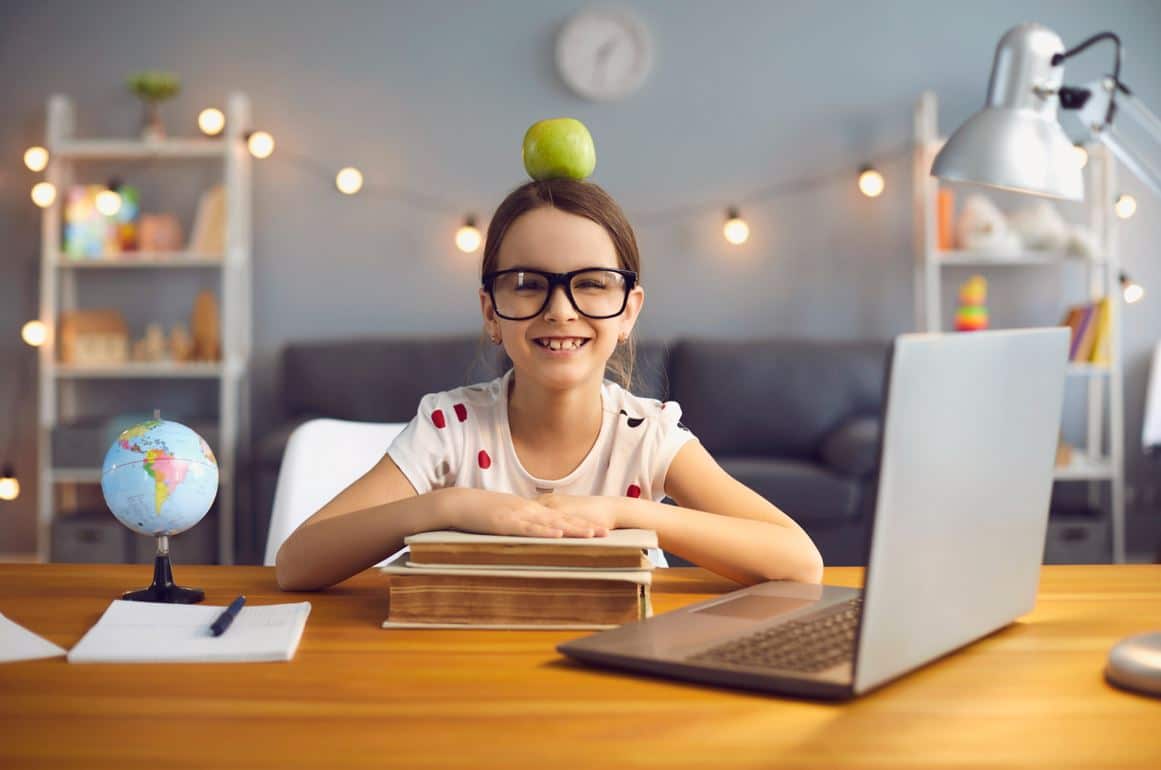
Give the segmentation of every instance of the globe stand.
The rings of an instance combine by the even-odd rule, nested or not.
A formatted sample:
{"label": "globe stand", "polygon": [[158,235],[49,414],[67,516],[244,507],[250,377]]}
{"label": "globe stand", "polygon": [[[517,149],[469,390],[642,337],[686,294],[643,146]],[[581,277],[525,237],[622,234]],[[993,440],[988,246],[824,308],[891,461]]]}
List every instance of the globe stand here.
{"label": "globe stand", "polygon": [[169,553],[168,536],[162,535],[157,538],[158,546],[154,564],[154,575],[152,584],[144,589],[127,592],[122,596],[122,600],[166,603],[191,604],[200,602],[205,598],[203,589],[183,587],[174,584]]}

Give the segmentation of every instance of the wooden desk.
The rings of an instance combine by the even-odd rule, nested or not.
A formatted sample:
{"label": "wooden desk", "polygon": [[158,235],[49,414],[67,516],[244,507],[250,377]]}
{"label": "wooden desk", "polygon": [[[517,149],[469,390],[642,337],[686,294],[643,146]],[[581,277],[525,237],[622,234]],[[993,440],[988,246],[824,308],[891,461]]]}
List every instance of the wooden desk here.
{"label": "wooden desk", "polygon": [[[253,605],[309,598],[314,607],[296,659],[291,663],[171,665],[68,665],[63,658],[0,665],[0,767],[24,770],[41,767],[126,768],[470,767],[603,768],[644,767],[958,767],[988,765],[1019,767],[1161,767],[1161,702],[1106,686],[1101,674],[1108,648],[1122,636],[1161,627],[1161,565],[1045,567],[1037,610],[1013,626],[859,700],[838,704],[793,700],[597,670],[569,663],[553,650],[569,632],[385,631],[377,626],[388,611],[384,576],[368,571],[324,594],[281,594],[269,568],[176,566],[178,582],[205,588],[208,603],[223,604],[244,591]],[[149,566],[0,565],[0,612],[66,648],[74,644],[121,591],[148,583]],[[730,589],[733,585],[694,568],[659,572],[653,601],[660,612]],[[829,584],[859,585],[861,569],[827,569]]]}

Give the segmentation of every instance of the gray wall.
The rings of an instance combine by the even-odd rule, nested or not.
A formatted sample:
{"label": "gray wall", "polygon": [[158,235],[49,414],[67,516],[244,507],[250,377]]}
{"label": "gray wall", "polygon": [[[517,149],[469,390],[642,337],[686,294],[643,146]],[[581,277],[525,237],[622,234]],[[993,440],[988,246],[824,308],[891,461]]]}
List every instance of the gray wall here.
{"label": "gray wall", "polygon": [[[329,168],[355,164],[371,179],[446,198],[485,218],[507,190],[521,182],[520,140],[527,125],[543,117],[571,114],[590,126],[599,148],[596,178],[638,222],[648,299],[640,331],[649,339],[692,334],[730,336],[884,337],[911,329],[913,245],[909,156],[913,104],[925,88],[939,93],[943,129],[956,126],[981,104],[995,44],[1004,29],[1027,19],[1048,24],[1070,44],[1104,28],[1119,32],[1125,44],[1124,78],[1153,110],[1161,110],[1161,4],[1155,0],[1059,1],[981,0],[968,5],[927,0],[788,2],[628,2],[649,24],[657,46],[654,72],[642,91],[622,104],[596,105],[572,97],[553,70],[553,38],[561,22],[584,3],[572,1],[315,3],[281,0],[78,3],[8,0],[0,11],[0,159],[0,448],[13,437],[27,492],[16,504],[0,504],[0,553],[32,548],[34,433],[33,353],[19,342],[19,325],[35,315],[39,217],[27,194],[36,178],[21,165],[22,149],[43,140],[45,98],[56,91],[74,97],[81,133],[130,136],[138,129],[139,108],[121,86],[126,73],[151,66],[181,73],[185,91],[163,111],[173,134],[192,130],[197,111],[237,88],[251,95],[255,124],[273,132],[280,150],[310,155]],[[459,214],[425,212],[391,200],[339,196],[328,182],[305,174],[277,153],[255,168],[255,436],[270,426],[277,352],[288,339],[477,330],[476,257],[461,255],[451,244]],[[1123,262],[1151,296],[1126,310],[1127,453],[1131,481],[1140,492],[1159,477],[1138,448],[1149,352],[1161,329],[1158,199],[1124,173],[1121,187],[1137,196],[1141,210],[1122,229]],[[1061,316],[1064,290],[1080,292],[1080,275],[1021,269],[1003,282],[993,281],[992,310],[997,323],[1052,323]],[[197,191],[211,175],[160,170],[136,178],[159,207],[184,212],[187,227]],[[824,177],[820,182],[743,206],[754,235],[743,248],[728,247],[719,235],[724,206],[775,184]],[[1069,82],[1083,82],[1109,69],[1111,49],[1101,45],[1068,65]],[[871,201],[855,190],[855,170],[874,157],[887,177],[887,193]],[[81,298],[94,305],[131,291],[118,279],[99,279]],[[184,317],[189,309],[159,302],[140,310],[133,323]],[[685,216],[658,221],[646,213],[674,207],[692,207]]]}

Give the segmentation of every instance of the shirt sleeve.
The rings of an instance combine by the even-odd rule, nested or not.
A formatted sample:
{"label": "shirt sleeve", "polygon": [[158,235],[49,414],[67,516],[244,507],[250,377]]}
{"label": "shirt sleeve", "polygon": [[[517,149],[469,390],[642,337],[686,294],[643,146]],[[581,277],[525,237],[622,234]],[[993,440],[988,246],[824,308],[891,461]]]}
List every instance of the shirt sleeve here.
{"label": "shirt sleeve", "polygon": [[656,448],[653,453],[653,465],[651,469],[652,489],[661,490],[663,495],[667,494],[664,489],[664,483],[673,459],[681,448],[689,441],[696,440],[696,436],[679,421],[683,411],[676,401],[668,401],[661,405],[656,440]]}
{"label": "shirt sleeve", "polygon": [[447,393],[426,394],[421,401],[416,415],[395,439],[387,450],[388,455],[419,494],[453,485],[456,473],[456,438],[453,433],[457,424],[453,405]]}

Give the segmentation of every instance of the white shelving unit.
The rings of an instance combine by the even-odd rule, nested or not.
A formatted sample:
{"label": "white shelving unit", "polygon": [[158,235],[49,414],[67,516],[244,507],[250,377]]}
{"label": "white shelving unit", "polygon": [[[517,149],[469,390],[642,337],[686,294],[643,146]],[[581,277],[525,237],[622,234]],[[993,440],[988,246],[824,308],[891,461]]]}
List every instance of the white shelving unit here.
{"label": "white shelving unit", "polygon": [[[52,432],[61,420],[78,416],[78,383],[89,379],[156,380],[158,388],[174,379],[210,379],[218,381],[218,442],[214,448],[219,464],[220,480],[218,499],[218,562],[229,565],[234,559],[235,504],[239,447],[249,446],[249,379],[252,332],[250,305],[252,273],[251,242],[251,165],[244,137],[250,125],[249,101],[243,93],[228,96],[225,133],[217,138],[172,138],[150,141],[75,138],[74,109],[68,97],[54,94],[48,101],[45,145],[51,155],[45,177],[59,191],[55,203],[42,211],[40,321],[54,331],[61,311],[77,308],[80,276],[95,270],[157,270],[159,281],[175,269],[218,270],[222,361],[210,363],[132,362],[115,366],[77,366],[58,362],[53,333],[39,351],[38,484],[37,550],[40,561],[49,560],[57,484],[99,484],[99,457],[91,468],[53,468]],[[69,186],[78,178],[78,163],[111,161],[127,163],[157,161],[221,163],[227,214],[225,254],[169,253],[135,253],[130,257],[75,261],[62,257],[62,209]]]}
{"label": "white shelving unit", "polygon": [[[1112,560],[1118,564],[1124,561],[1125,548],[1121,305],[1119,301],[1119,268],[1116,219],[1111,210],[1115,187],[1116,166],[1112,155],[1101,145],[1090,145],[1086,176],[1086,204],[1088,223],[1097,237],[1097,251],[1093,257],[1034,252],[996,257],[961,251],[941,251],[937,244],[937,204],[939,181],[930,175],[931,164],[946,139],[937,130],[937,99],[932,91],[921,95],[914,114],[915,149],[913,158],[916,255],[915,280],[915,327],[930,332],[940,332],[944,316],[941,301],[944,271],[964,272],[958,268],[992,269],[992,276],[1002,276],[1004,267],[1041,267],[1045,269],[1085,270],[1090,301],[1109,296],[1111,335],[1108,365],[1070,363],[1067,375],[1086,379],[1088,396],[1085,447],[1075,449],[1070,465],[1056,468],[1055,477],[1061,481],[1089,481],[1089,502],[1095,506],[1101,502],[1102,483],[1110,484],[1110,518],[1112,533]],[[1058,323],[1058,319],[1044,319],[1044,325]]]}

